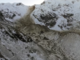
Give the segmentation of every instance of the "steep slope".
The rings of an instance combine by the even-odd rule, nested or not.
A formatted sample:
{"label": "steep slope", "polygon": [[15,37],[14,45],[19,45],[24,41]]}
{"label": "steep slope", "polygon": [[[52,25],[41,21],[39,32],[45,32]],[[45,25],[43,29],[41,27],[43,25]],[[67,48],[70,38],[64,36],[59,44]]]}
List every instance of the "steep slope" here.
{"label": "steep slope", "polygon": [[[79,4],[76,8],[76,5],[80,3],[80,1],[78,0],[48,0],[39,5],[35,5],[35,10],[34,10],[30,13],[26,11],[31,7],[27,7],[21,4],[1,4],[0,15],[0,60],[80,60],[80,41],[79,18]],[[32,20],[36,23],[26,24],[27,23],[30,23],[30,21],[25,22],[25,23],[25,24],[21,23],[22,26],[18,26],[20,27],[20,29],[15,26],[18,25],[14,22],[20,22],[16,20],[21,20],[23,23],[24,21],[25,20],[29,20],[29,19],[25,17],[25,15],[27,16],[28,13],[28,16],[32,18]],[[6,13],[3,13],[7,11],[7,15]],[[15,14],[17,16],[12,16]],[[14,18],[10,18],[10,16],[12,17]],[[11,6],[10,7],[10,8],[7,7]],[[18,15],[19,13],[20,15],[20,16]],[[24,19],[24,17],[26,18]],[[60,32],[61,31],[63,32]]]}
{"label": "steep slope", "polygon": [[2,13],[0,15],[0,60],[46,60],[47,56],[46,52],[43,50],[44,49],[40,47],[32,40],[30,36],[26,36],[19,31],[18,32],[14,26],[13,25],[15,24],[10,22],[12,21],[7,21],[4,17]]}

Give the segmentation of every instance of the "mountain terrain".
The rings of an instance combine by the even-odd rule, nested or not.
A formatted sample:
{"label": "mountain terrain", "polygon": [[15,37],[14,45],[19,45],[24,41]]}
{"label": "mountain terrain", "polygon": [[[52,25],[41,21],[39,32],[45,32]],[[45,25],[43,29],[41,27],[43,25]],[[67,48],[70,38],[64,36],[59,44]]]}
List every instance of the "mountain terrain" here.
{"label": "mountain terrain", "polygon": [[0,3],[0,60],[80,60],[80,11],[80,0],[47,0],[45,1],[39,5],[29,6],[25,6],[24,4],[20,3],[12,3],[14,4],[6,3]]}

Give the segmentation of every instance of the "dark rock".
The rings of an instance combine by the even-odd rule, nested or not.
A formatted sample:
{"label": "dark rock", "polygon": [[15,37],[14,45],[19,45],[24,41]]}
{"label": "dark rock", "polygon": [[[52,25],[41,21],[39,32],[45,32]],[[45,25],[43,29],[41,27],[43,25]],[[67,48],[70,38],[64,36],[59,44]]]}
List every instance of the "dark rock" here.
{"label": "dark rock", "polygon": [[50,40],[46,37],[42,38],[45,40]]}
{"label": "dark rock", "polygon": [[32,42],[33,41],[31,37],[28,36],[27,38],[27,42]]}
{"label": "dark rock", "polygon": [[30,54],[27,54],[28,57],[30,57]]}
{"label": "dark rock", "polygon": [[44,31],[40,31],[40,34],[44,33]]}
{"label": "dark rock", "polygon": [[74,15],[75,14],[67,13],[61,16],[65,17],[63,18],[68,18]]}
{"label": "dark rock", "polygon": [[0,10],[0,20],[5,20],[4,16]]}
{"label": "dark rock", "polygon": [[55,13],[51,13],[49,11],[46,15],[42,14],[41,13],[40,18],[37,19],[41,22],[42,22],[47,26],[53,27],[55,25],[58,18],[58,17]]}
{"label": "dark rock", "polygon": [[17,6],[24,5],[22,3],[18,3],[16,4]]}

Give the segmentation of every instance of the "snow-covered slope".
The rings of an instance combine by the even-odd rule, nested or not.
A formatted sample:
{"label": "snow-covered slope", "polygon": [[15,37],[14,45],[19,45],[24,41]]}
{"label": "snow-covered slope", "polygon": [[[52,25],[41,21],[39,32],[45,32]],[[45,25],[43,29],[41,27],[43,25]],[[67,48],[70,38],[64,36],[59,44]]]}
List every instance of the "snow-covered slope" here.
{"label": "snow-covered slope", "polygon": [[[26,36],[19,31],[16,30],[18,29],[14,27],[12,22],[14,22],[19,19],[27,13],[27,9],[30,7],[26,6],[25,6],[19,3],[11,4],[7,3],[4,3],[0,4],[0,60],[46,60],[46,58],[47,56],[45,51],[34,42],[33,41],[30,36]],[[40,50],[37,50],[38,49]]]}
{"label": "snow-covered slope", "polygon": [[[12,4],[6,3],[8,4],[0,4],[0,60],[80,60],[80,28],[80,19],[79,21],[80,15],[80,4],[79,6],[80,0],[48,0],[39,5],[35,5],[35,9],[33,12],[33,10],[29,13],[27,11],[29,7],[19,3]],[[28,20],[27,23],[30,23],[29,19],[27,19],[31,17],[35,24],[28,24],[28,26],[24,20]],[[20,24],[22,25],[18,26],[22,29],[15,27],[17,23],[12,23],[15,22],[20,22],[15,20],[19,20],[17,19],[21,20]],[[22,18],[23,16],[27,14],[28,13],[28,18]],[[67,30],[75,30],[75,33],[67,31]],[[60,31],[66,31],[68,32],[58,32]],[[79,34],[78,32],[79,30]],[[23,19],[20,19],[21,18]]]}
{"label": "snow-covered slope", "polygon": [[38,24],[46,26],[50,29],[53,30],[60,31],[64,31],[73,29],[77,28],[76,29],[80,30],[79,26],[80,28],[80,22],[79,24],[80,20],[80,0],[47,0],[40,5],[36,5],[36,8],[32,14],[35,18],[34,19],[35,23]]}
{"label": "snow-covered slope", "polygon": [[[54,0],[56,1],[52,0],[47,0],[40,5],[35,5],[35,9],[31,15],[36,25],[37,24],[47,26],[49,29],[57,31],[69,31],[70,30],[71,31],[75,29],[78,31],[80,31],[79,25],[80,25],[79,21],[80,23],[80,11],[79,13],[80,9],[80,5],[79,7],[80,0]],[[19,19],[24,16],[27,12],[27,11],[29,8],[29,6],[26,6],[20,3],[13,3],[15,4],[5,3],[7,4],[2,3],[1,5],[0,3],[0,9],[1,7],[0,11],[4,16],[6,20],[13,22]]]}
{"label": "snow-covered slope", "polygon": [[26,14],[29,7],[30,6],[26,6],[20,3],[12,3],[14,4],[6,3],[1,3],[0,6],[0,12],[2,13],[6,20],[13,22],[18,19],[19,19]]}
{"label": "snow-covered slope", "polygon": [[3,21],[4,17],[0,15],[0,60],[46,60],[47,55],[46,52],[47,51],[42,50],[44,49],[40,47],[37,45],[38,44],[34,42],[31,37],[27,35],[27,36],[23,34],[19,31],[17,31],[15,27],[13,27],[12,23],[7,21],[6,19],[4,20]]}

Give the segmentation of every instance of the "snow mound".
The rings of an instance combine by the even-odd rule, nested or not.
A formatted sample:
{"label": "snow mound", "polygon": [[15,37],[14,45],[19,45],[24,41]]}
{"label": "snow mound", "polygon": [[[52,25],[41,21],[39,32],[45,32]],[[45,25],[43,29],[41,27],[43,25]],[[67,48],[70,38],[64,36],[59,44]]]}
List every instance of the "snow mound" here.
{"label": "snow mound", "polygon": [[14,4],[6,3],[1,3],[0,6],[0,12],[2,13],[6,20],[13,22],[18,19],[19,19],[26,14],[27,10],[28,10],[28,6],[26,6],[20,3],[12,3]]}
{"label": "snow mound", "polygon": [[32,15],[34,18],[35,23],[38,24],[46,26],[50,29],[52,30],[61,31],[67,31],[72,30],[76,28],[76,29],[80,30],[79,26],[80,28],[80,0],[48,0],[44,2],[40,5],[36,5],[36,8],[32,14]]}

